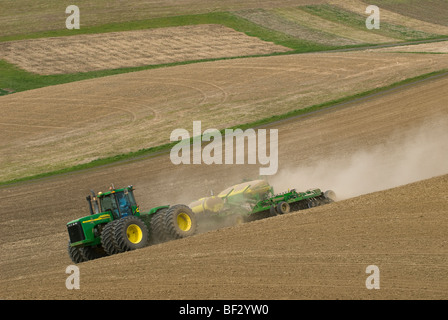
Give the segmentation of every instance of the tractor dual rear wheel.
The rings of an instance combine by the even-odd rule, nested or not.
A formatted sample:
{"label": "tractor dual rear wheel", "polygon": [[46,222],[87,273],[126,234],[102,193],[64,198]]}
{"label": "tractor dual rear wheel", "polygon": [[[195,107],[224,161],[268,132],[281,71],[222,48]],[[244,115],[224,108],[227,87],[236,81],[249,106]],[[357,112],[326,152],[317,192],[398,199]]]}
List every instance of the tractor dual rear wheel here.
{"label": "tractor dual rear wheel", "polygon": [[150,226],[150,242],[151,244],[155,244],[162,243],[168,240],[167,235],[165,231],[165,216],[167,209],[162,209],[151,215]]}
{"label": "tractor dual rear wheel", "polygon": [[197,227],[197,221],[196,217],[194,213],[188,206],[184,205],[174,205],[167,210],[165,214],[165,231],[167,234],[168,238],[177,239],[184,238],[195,234]]}

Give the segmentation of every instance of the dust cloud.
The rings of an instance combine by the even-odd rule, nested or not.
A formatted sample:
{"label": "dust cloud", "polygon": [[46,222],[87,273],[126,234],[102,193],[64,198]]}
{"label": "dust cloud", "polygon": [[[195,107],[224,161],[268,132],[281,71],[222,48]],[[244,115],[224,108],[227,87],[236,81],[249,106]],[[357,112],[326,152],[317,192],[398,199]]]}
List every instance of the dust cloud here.
{"label": "dust cloud", "polygon": [[294,186],[299,192],[316,187],[324,191],[330,189],[336,192],[337,200],[342,200],[360,195],[391,188],[448,173],[448,117],[436,119],[428,119],[420,127],[394,133],[388,140],[386,144],[360,150],[354,154],[318,161],[311,165],[286,168],[280,171],[276,176],[269,179],[276,191],[283,191]]}

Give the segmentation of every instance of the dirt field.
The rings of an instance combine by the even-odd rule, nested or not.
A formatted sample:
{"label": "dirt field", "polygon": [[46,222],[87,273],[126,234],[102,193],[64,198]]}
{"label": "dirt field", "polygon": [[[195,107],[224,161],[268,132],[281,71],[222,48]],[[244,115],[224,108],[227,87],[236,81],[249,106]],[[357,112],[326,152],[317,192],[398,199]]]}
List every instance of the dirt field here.
{"label": "dirt field", "polygon": [[[276,30],[297,38],[325,45],[334,46],[396,42],[403,40],[414,40],[448,34],[448,28],[437,20],[431,22],[428,18],[430,10],[423,10],[421,14],[412,14],[413,18],[389,10],[380,4],[381,25],[380,30],[369,30],[365,28],[364,20],[368,15],[364,12],[369,3],[358,0],[343,1],[339,0],[330,0],[326,6],[304,6],[248,9],[234,12],[238,15],[267,28]],[[401,12],[407,11],[400,7],[406,7],[410,4],[403,4],[393,7]],[[442,12],[447,10],[447,6],[440,1],[438,9]]]}
{"label": "dirt field", "polygon": [[[447,2],[444,0],[416,1],[412,0],[397,1],[383,0],[378,0],[374,3],[380,7],[396,12],[408,17],[425,21],[430,23],[448,26],[448,19],[446,18],[448,15],[448,11]],[[366,5],[370,4],[368,0],[362,0]],[[343,0],[335,0],[341,2]]]}
{"label": "dirt field", "polygon": [[[98,0],[94,2],[86,0],[78,0],[76,4],[82,12],[81,27],[118,22],[123,22],[179,15],[252,9],[265,9],[285,7],[296,7],[302,5],[313,5],[325,3],[334,4],[362,15],[370,3],[366,1],[354,0],[330,0],[326,1],[320,0],[248,0],[243,2],[234,0],[210,0],[206,1],[192,0],[143,1],[132,0],[124,2],[120,1]],[[0,12],[0,36],[7,35],[24,34],[34,32],[50,30],[59,30],[65,28],[65,8],[74,3],[70,1],[48,0],[4,0]],[[446,14],[447,10],[446,1],[441,0],[433,1],[429,3],[420,1],[400,1],[394,4],[389,1],[377,1],[377,5],[381,8],[381,20],[389,22],[430,33],[448,34]]]}
{"label": "dirt field", "polygon": [[[343,24],[331,21],[309,13],[297,7],[298,8],[287,8],[264,10],[258,10],[244,11],[238,14],[254,22],[269,28],[276,28],[279,30],[285,30],[286,32],[311,41],[317,41],[321,43],[331,45],[348,45],[368,43],[373,43],[396,42],[397,39],[387,37],[370,32],[367,29],[363,30],[356,28],[349,27]],[[291,28],[292,32],[288,32],[282,24],[275,24],[276,20],[284,24],[293,24]],[[308,31],[301,32],[304,28]],[[316,31],[321,34],[315,35]]]}
{"label": "dirt field", "polygon": [[[374,2],[380,9],[380,17],[381,21],[387,22],[423,32],[448,35],[448,22],[446,18],[448,11],[448,7],[446,1],[442,0],[428,1],[413,1],[411,0],[399,1],[394,4],[389,1],[380,1]],[[363,14],[367,6],[371,4],[369,1],[353,0],[329,0],[328,3],[359,14]]]}
{"label": "dirt field", "polygon": [[379,53],[367,52],[337,52],[240,59],[179,66],[119,75],[44,88],[0,97],[0,131],[5,138],[0,143],[1,165],[0,181],[59,169],[104,157],[151,147],[169,142],[170,133],[177,128],[185,128],[191,132],[193,120],[201,120],[204,128],[223,128],[251,121],[343,97],[393,83],[408,78],[448,67],[448,61],[444,55]]}
{"label": "dirt field", "polygon": [[[79,0],[75,3],[80,9],[82,17],[81,27],[106,24],[111,23],[132,21],[171,16],[246,9],[251,8],[269,8],[281,6],[295,6],[303,4],[314,4],[324,2],[320,0],[248,0],[243,2],[235,0],[175,0],[143,1],[137,0],[121,1],[99,0],[93,2],[88,0]],[[0,12],[0,35],[23,34],[33,32],[64,29],[66,16],[65,11],[66,7],[74,3],[67,0],[3,0]]]}
{"label": "dirt field", "polygon": [[393,52],[411,52],[440,53],[448,53],[448,41],[443,41],[441,42],[431,43],[411,45],[391,47],[386,48],[372,49],[367,50],[369,51]]}
{"label": "dirt field", "polygon": [[263,27],[275,30],[294,37],[297,38],[307,40],[316,43],[326,45],[335,46],[352,45],[362,43],[362,41],[358,41],[354,39],[350,39],[336,34],[336,32],[328,33],[326,29],[324,32],[321,28],[313,28],[312,22],[306,25],[306,21],[302,21],[298,14],[302,12],[296,8],[293,9],[289,8],[287,10],[291,10],[296,13],[292,20],[278,13],[273,9],[269,10],[265,9],[252,9],[235,12],[235,14]]}
{"label": "dirt field", "polygon": [[[111,185],[134,185],[142,208],[168,203],[175,203],[198,198],[212,189],[219,190],[244,178],[257,176],[258,166],[173,166],[167,155],[1,188],[0,193],[1,223],[0,299],[11,299],[295,299],[447,299],[448,286],[447,275],[447,205],[448,169],[446,165],[446,149],[447,77],[440,77],[332,109],[274,125],[279,131],[279,159],[282,170],[318,169],[321,161],[345,158],[346,169],[335,165],[332,175],[342,182],[350,170],[354,176],[361,172],[368,178],[335,189],[336,193],[360,196],[325,206],[198,235],[190,238],[154,246],[128,253],[80,264],[81,290],[70,291],[65,288],[65,269],[71,263],[66,252],[67,239],[65,222],[87,213],[84,196],[93,188],[98,191]],[[425,179],[435,175],[439,177],[391,190],[361,195],[386,186],[376,183],[366,189],[361,187],[376,181],[375,177],[386,169],[393,173],[386,177],[389,187],[411,182],[407,179]],[[380,268],[380,290],[366,290],[366,267],[373,264]],[[320,186],[325,181],[309,180],[289,174],[287,181],[281,177],[281,182],[291,187],[305,185],[309,187]],[[409,156],[401,160],[410,165],[405,171],[399,158],[390,158],[390,150]],[[372,158],[376,160],[360,171],[354,170]],[[273,177],[274,188],[281,183]]]}
{"label": "dirt field", "polygon": [[18,66],[27,71],[45,75],[84,72],[100,70],[143,66],[204,59],[267,54],[275,52],[285,52],[291,49],[273,44],[220,25],[198,25],[192,26],[173,27],[134,31],[115,32],[100,34],[47,38],[0,43],[0,58]]}

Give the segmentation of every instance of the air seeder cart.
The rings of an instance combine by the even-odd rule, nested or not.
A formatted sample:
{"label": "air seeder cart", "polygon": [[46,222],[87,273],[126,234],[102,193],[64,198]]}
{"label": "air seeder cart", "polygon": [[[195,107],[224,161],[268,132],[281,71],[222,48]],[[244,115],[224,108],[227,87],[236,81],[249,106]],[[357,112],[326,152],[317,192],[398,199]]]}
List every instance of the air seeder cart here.
{"label": "air seeder cart", "polygon": [[294,189],[279,194],[275,194],[272,186],[265,180],[254,180],[232,186],[220,192],[217,196],[213,196],[202,198],[189,204],[189,206],[201,222],[204,219],[226,219],[236,223],[260,219],[272,216],[284,214],[291,212],[310,208],[330,203],[334,201],[335,197],[335,193],[330,190],[323,192],[319,189],[313,189],[302,192],[298,192]]}

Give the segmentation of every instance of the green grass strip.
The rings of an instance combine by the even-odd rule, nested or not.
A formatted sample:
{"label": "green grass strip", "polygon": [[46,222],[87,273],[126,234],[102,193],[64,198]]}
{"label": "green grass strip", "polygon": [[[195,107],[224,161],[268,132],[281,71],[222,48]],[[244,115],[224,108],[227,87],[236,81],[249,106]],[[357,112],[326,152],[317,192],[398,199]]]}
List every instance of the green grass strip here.
{"label": "green grass strip", "polygon": [[[169,67],[179,65],[185,65],[194,63],[242,58],[243,56],[237,57],[221,58],[194,60],[154,65],[149,65],[137,67],[132,67],[94,71],[71,74],[45,75],[40,75],[23,70],[18,67],[3,60],[0,60],[0,96],[8,94],[46,87],[56,85],[103,77],[120,74],[159,68]],[[254,55],[245,57],[252,57],[265,56],[263,55]],[[12,90],[10,91],[4,89],[6,89]]]}
{"label": "green grass strip", "polygon": [[[358,99],[365,98],[403,86],[434,77],[444,75],[448,72],[448,70],[444,69],[442,70],[428,73],[400,81],[384,87],[377,88],[360,93],[318,104],[308,107],[291,111],[280,115],[276,115],[248,123],[235,126],[219,130],[223,136],[226,129],[240,129],[245,130],[249,128],[254,128],[269,125],[286,120],[326,109],[340,106],[342,104],[353,102]],[[16,183],[39,179],[88,169],[95,168],[106,165],[118,164],[124,161],[128,162],[159,155],[161,154],[168,153],[173,146],[179,143],[179,141],[173,142],[149,148],[141,149],[137,151],[118,155],[110,157],[97,159],[88,163],[53,171],[11,180],[0,182],[0,186],[4,186]],[[190,138],[190,144],[194,139]]]}

